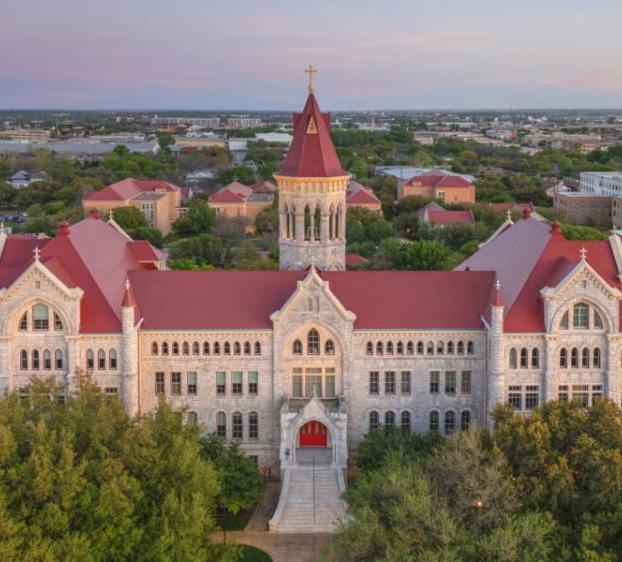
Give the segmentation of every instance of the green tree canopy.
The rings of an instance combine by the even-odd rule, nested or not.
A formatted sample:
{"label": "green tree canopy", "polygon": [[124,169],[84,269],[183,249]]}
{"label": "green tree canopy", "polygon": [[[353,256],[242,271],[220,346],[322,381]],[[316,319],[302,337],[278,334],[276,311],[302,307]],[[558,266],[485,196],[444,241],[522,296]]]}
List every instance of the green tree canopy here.
{"label": "green tree canopy", "polygon": [[216,217],[216,213],[214,209],[210,208],[207,202],[201,199],[194,199],[185,215],[174,222],[172,226],[175,233],[181,236],[192,236],[209,233],[212,229],[215,223]]}

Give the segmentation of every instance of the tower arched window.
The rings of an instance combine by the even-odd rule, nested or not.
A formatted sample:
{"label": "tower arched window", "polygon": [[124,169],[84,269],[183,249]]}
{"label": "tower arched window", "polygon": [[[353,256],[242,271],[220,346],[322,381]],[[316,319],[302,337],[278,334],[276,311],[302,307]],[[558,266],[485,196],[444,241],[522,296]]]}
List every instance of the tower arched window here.
{"label": "tower arched window", "polygon": [[472,341],[468,341],[467,344],[467,355],[472,355],[475,353],[474,342]]}
{"label": "tower arched window", "polygon": [[312,221],[311,212],[308,205],[304,208],[304,241],[311,241],[312,229]]}
{"label": "tower arched window", "polygon": [[325,343],[325,354],[328,355],[334,355],[335,353],[335,347],[334,343],[332,339],[328,339]]}
{"label": "tower arched window", "polygon": [[336,211],[335,216],[335,218],[334,239],[340,239],[341,237],[341,214],[342,210],[341,209],[341,205],[339,205]]}
{"label": "tower arched window", "polygon": [[230,342],[226,341],[225,341],[223,345],[223,354],[226,355],[230,355],[231,353],[231,347]]}
{"label": "tower arched window", "polygon": [[422,355],[424,352],[424,345],[422,341],[418,341],[417,344],[417,353],[418,355]]}
{"label": "tower arched window", "polygon": [[414,346],[412,341],[408,341],[410,342],[407,342],[406,351],[407,355],[414,355]]}
{"label": "tower arched window", "polygon": [[447,354],[449,355],[453,355],[454,353],[454,343],[453,341],[449,341],[447,344]]}
{"label": "tower arched window", "polygon": [[247,342],[244,342],[244,355],[251,355],[251,344],[249,341],[245,341]]}
{"label": "tower arched window", "polygon": [[159,353],[159,348],[158,343],[154,341],[151,345],[151,354],[157,356]]}
{"label": "tower arched window", "polygon": [[373,343],[370,341],[368,341],[366,345],[366,354],[369,355],[373,355]]}
{"label": "tower arched window", "polygon": [[517,368],[517,352],[516,348],[512,348],[510,349],[509,358],[509,366],[512,370]]}
{"label": "tower arched window", "polygon": [[459,355],[463,355],[464,353],[464,342],[462,341],[458,341],[457,346],[457,354]]}
{"label": "tower arched window", "polygon": [[396,354],[399,355],[404,355],[404,349],[403,342],[399,341],[398,341],[396,345]]}
{"label": "tower arched window", "polygon": [[313,328],[307,333],[307,353],[310,355],[318,355],[320,352],[320,339],[318,331]]}
{"label": "tower arched window", "polygon": [[595,347],[593,350],[593,359],[592,364],[594,368],[600,368],[601,366],[601,351],[599,347]]}
{"label": "tower arched window", "polygon": [[241,347],[240,343],[236,341],[233,345],[234,351],[234,355],[241,355]]}
{"label": "tower arched window", "polygon": [[256,341],[254,345],[254,354],[257,355],[261,355],[261,342],[257,341]]}
{"label": "tower arched window", "polygon": [[318,242],[321,238],[321,213],[320,208],[321,207],[317,206],[314,213],[313,222],[314,222],[313,227],[314,240]]}
{"label": "tower arched window", "polygon": [[439,355],[443,355],[444,353],[444,342],[440,341],[438,341],[437,344],[437,354]]}
{"label": "tower arched window", "polygon": [[168,355],[169,353],[169,347],[168,342],[162,342],[161,347],[162,355]]}
{"label": "tower arched window", "polygon": [[560,360],[559,362],[560,368],[567,368],[568,366],[568,353],[566,348],[565,347],[560,349]]}
{"label": "tower arched window", "polygon": [[208,341],[204,341],[203,344],[203,354],[206,355],[210,355],[210,344]]}
{"label": "tower arched window", "polygon": [[173,341],[171,347],[171,351],[172,355],[179,355],[179,345],[177,341]]}
{"label": "tower arched window", "polygon": [[220,355],[221,349],[220,343],[218,342],[214,342],[213,347],[213,351],[214,355]]}
{"label": "tower arched window", "polygon": [[376,345],[376,354],[381,356],[382,355],[383,355],[384,348],[383,347],[383,343],[380,341],[378,341]]}
{"label": "tower arched window", "polygon": [[198,341],[194,341],[192,344],[192,351],[193,355],[200,355],[200,345]]}
{"label": "tower arched window", "polygon": [[329,239],[332,240],[335,238],[334,225],[334,218],[335,214],[334,207],[331,203],[331,205],[329,209]]}
{"label": "tower arched window", "polygon": [[394,350],[393,343],[392,341],[388,341],[386,345],[386,354],[389,355],[393,355]]}
{"label": "tower arched window", "polygon": [[434,353],[434,344],[432,341],[428,341],[426,347],[426,354],[429,355],[433,355]]}
{"label": "tower arched window", "polygon": [[372,431],[377,430],[379,426],[379,415],[377,411],[371,411],[369,415],[369,430]]}
{"label": "tower arched window", "polygon": [[291,239],[296,239],[297,237],[297,230],[296,211],[295,207],[292,206],[292,207],[290,211],[290,219],[291,235]]}
{"label": "tower arched window", "polygon": [[293,343],[293,354],[296,355],[302,355],[303,352],[302,343],[299,339],[296,339]]}
{"label": "tower arched window", "polygon": [[189,355],[190,353],[190,347],[189,342],[185,341],[182,344],[182,354],[185,355]]}

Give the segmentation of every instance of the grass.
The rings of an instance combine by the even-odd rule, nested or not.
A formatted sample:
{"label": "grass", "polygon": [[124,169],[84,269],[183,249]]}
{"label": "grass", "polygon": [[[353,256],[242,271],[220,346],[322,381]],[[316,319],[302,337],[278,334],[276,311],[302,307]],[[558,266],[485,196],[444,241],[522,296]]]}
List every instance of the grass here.
{"label": "grass", "polygon": [[240,545],[242,549],[242,557],[239,562],[272,562],[272,558],[264,551],[252,546],[244,545]]}

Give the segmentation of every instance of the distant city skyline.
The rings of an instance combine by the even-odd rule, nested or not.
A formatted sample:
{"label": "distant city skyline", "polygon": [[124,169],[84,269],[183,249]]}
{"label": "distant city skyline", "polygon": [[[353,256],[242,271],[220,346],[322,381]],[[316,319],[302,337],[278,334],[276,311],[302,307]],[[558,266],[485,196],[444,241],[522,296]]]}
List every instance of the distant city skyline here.
{"label": "distant city skyline", "polygon": [[316,80],[321,107],[331,110],[428,109],[622,108],[622,50],[618,38],[618,23],[622,18],[622,4],[615,0],[595,0],[589,4],[575,0],[525,0],[511,5],[491,0],[454,1],[388,0],[381,4],[367,0],[314,1],[302,4],[276,0],[239,0],[234,5],[206,0],[184,0],[175,5],[165,0],[110,0],[104,3],[73,0],[21,0],[3,7],[0,31],[0,109],[219,110],[290,110],[299,108],[306,91],[305,67],[313,63],[319,70]]}

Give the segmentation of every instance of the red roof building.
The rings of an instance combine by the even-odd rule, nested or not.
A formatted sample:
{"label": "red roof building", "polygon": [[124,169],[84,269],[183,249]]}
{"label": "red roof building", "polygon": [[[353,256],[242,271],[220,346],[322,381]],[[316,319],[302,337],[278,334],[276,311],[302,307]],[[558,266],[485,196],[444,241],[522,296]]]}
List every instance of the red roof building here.
{"label": "red roof building", "polygon": [[438,199],[451,203],[464,203],[469,204],[475,202],[475,185],[463,176],[444,174],[433,170],[425,174],[413,177],[404,181],[398,182],[398,199],[411,196],[418,196],[433,199]]}
{"label": "red roof building", "polygon": [[346,203],[349,208],[364,208],[376,213],[381,213],[382,209],[380,200],[375,195],[372,188],[361,184],[353,180],[350,180],[346,196]]}

